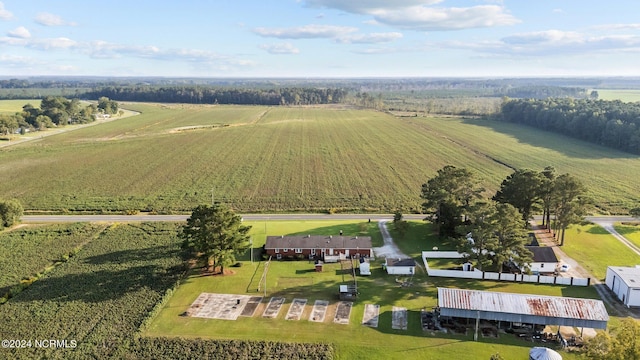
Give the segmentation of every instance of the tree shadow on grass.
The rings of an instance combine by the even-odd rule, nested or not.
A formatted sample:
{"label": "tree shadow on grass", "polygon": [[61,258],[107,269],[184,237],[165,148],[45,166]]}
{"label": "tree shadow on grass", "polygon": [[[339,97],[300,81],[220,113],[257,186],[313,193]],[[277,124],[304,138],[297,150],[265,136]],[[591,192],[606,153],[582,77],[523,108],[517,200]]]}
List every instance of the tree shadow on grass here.
{"label": "tree shadow on grass", "polygon": [[599,145],[575,138],[549,131],[546,131],[530,126],[484,119],[470,118],[465,118],[462,123],[488,128],[494,131],[516,139],[520,143],[526,144],[536,147],[545,148],[562,153],[571,158],[592,159],[633,159],[638,157],[635,155]]}
{"label": "tree shadow on grass", "polygon": [[36,281],[10,301],[56,301],[63,302],[70,301],[99,302],[117,299],[130,292],[134,292],[142,287],[163,292],[177,280],[177,276],[184,272],[184,264],[176,258],[177,252],[177,246],[170,246],[166,245],[139,249],[123,250],[82,258],[72,258],[68,263],[62,264],[54,271]]}

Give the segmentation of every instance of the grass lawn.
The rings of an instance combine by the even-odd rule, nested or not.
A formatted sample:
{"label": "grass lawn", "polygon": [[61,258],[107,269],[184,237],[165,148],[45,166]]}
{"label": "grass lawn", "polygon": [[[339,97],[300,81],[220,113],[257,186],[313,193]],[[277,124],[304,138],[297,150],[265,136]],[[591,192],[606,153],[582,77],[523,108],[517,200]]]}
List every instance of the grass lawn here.
{"label": "grass lawn", "polygon": [[573,226],[566,230],[565,243],[562,250],[568,255],[579,262],[584,268],[601,280],[605,278],[607,266],[613,265],[626,266],[633,266],[640,263],[640,257],[632,252],[624,245],[617,240],[603,228],[594,224],[589,225]]}
{"label": "grass lawn", "polygon": [[39,109],[42,100],[29,99],[31,100],[23,100],[19,99],[17,100],[0,100],[0,113],[8,113],[13,114],[22,111],[23,105],[30,104]]}
{"label": "grass lawn", "polygon": [[615,230],[622,235],[628,240],[637,246],[640,246],[640,223],[636,224],[624,223],[626,224],[618,224],[614,225]]}
{"label": "grass lawn", "polygon": [[[206,319],[181,316],[202,292],[264,296],[264,286],[258,287],[265,265],[264,261],[249,262],[246,257],[239,267],[233,267],[234,274],[222,276],[203,276],[197,269],[184,281],[143,334],[149,336],[173,336],[255,340],[273,340],[289,342],[327,342],[336,345],[338,359],[368,358],[373,359],[403,359],[410,357],[425,359],[440,359],[455,356],[462,359],[474,354],[473,358],[488,358],[497,352],[506,358],[526,358],[532,344],[503,333],[498,339],[482,338],[476,343],[470,330],[466,335],[436,334],[422,331],[420,324],[420,310],[437,306],[437,287],[449,287],[558,296],[598,298],[594,288],[570,287],[500,282],[482,282],[463,279],[430,278],[422,273],[414,277],[412,286],[402,287],[396,281],[396,276],[389,276],[382,269],[380,260],[372,262],[372,275],[367,277],[357,276],[359,297],[354,304],[348,325],[333,324],[333,306],[337,302],[338,285],[350,282],[350,275],[341,273],[340,264],[326,264],[322,273],[315,272],[313,263],[308,261],[271,261],[267,275],[266,298],[252,317],[241,317],[234,321]],[[259,247],[264,240],[264,234],[334,234],[341,229],[348,234],[375,235],[377,231],[377,223],[347,221],[333,222],[312,221],[304,222],[279,221],[275,222],[250,222],[255,247]],[[307,321],[315,300],[330,300],[330,309],[324,323]],[[400,306],[408,308],[408,330],[395,330],[391,328],[392,306]],[[379,328],[361,326],[365,304],[380,304]],[[261,317],[268,299],[273,296],[286,297],[285,303],[275,320]],[[285,315],[293,298],[305,298],[308,302],[300,321],[285,320]],[[403,249],[413,256],[422,245],[423,238],[416,236],[417,241],[406,240]],[[428,226],[424,223],[412,222],[410,233],[418,234]],[[563,354],[565,359],[578,359],[574,354]]]}

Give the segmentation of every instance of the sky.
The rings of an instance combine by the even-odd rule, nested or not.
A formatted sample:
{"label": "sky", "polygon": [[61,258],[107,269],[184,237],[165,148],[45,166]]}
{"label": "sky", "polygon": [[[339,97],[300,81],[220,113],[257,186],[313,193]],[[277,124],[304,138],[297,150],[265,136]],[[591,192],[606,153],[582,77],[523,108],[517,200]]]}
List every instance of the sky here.
{"label": "sky", "polygon": [[640,76],[640,1],[622,0],[246,0],[102,0],[0,0],[0,77],[16,77],[45,75],[104,76],[221,77],[321,77],[499,77]]}

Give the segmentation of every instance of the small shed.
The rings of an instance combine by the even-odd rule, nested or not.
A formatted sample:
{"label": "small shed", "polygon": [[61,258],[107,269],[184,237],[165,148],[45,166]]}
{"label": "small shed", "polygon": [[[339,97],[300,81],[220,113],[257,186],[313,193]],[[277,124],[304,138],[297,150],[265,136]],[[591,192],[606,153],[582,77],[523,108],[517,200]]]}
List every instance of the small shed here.
{"label": "small shed", "polygon": [[552,247],[528,246],[524,247],[533,254],[532,259],[533,260],[530,264],[530,269],[534,274],[545,273],[553,273],[558,266],[558,260]]}
{"label": "small shed", "polygon": [[628,307],[640,307],[640,265],[636,265],[635,267],[629,267],[611,266],[607,267],[605,282],[607,286],[611,289],[619,300]]}
{"label": "small shed", "polygon": [[551,349],[544,347],[535,347],[530,350],[529,357],[530,360],[562,360],[562,356],[557,352]]}
{"label": "small shed", "polygon": [[370,263],[365,261],[366,262],[361,262],[359,266],[360,275],[365,276],[371,275],[370,267]]}
{"label": "small shed", "polygon": [[357,291],[354,285],[339,285],[339,296],[340,300],[345,301],[353,301],[356,299],[357,295]]}
{"label": "small shed", "polygon": [[399,275],[411,275],[415,274],[415,270],[416,264],[415,260],[410,258],[404,259],[397,259],[385,258],[385,267],[388,274]]}

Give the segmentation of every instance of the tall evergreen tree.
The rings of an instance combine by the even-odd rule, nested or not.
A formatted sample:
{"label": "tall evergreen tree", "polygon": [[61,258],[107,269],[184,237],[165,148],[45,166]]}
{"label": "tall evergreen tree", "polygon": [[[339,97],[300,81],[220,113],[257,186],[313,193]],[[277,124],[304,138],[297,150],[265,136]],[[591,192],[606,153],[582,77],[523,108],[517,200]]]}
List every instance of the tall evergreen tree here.
{"label": "tall evergreen tree", "polygon": [[250,246],[248,233],[251,227],[242,225],[242,218],[223,204],[214,204],[213,206],[201,205],[195,208],[178,235],[183,239],[182,248],[203,262],[204,266],[209,266],[214,272],[219,265],[221,274],[224,274],[224,267],[235,261],[235,255],[245,252]]}
{"label": "tall evergreen tree", "polygon": [[426,183],[422,185],[421,198],[425,200],[422,206],[425,213],[430,214],[430,218],[435,224],[438,231],[441,236],[456,236],[455,228],[463,223],[465,219],[463,218],[472,204],[476,201],[481,198],[481,194],[484,190],[479,184],[473,173],[465,168],[457,168],[451,165],[447,165],[438,171],[436,176],[432,178]]}
{"label": "tall evergreen tree", "polygon": [[532,217],[531,213],[534,206],[540,200],[543,195],[543,176],[539,172],[527,169],[518,169],[503,181],[500,188],[497,192],[493,199],[498,202],[512,204],[522,214],[522,218],[526,227],[529,221]]}

